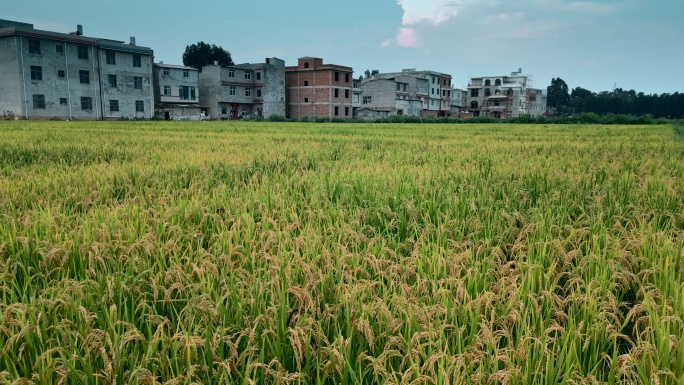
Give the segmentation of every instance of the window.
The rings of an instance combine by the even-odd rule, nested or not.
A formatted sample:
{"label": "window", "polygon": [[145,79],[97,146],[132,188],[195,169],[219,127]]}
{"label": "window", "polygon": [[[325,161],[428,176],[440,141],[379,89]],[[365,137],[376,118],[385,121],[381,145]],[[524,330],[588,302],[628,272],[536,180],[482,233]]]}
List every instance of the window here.
{"label": "window", "polygon": [[485,86],[490,86],[491,84],[491,80],[487,79],[486,81],[485,79]]}
{"label": "window", "polygon": [[262,75],[260,71],[259,71],[257,72],[256,73],[256,80],[261,80],[261,75]]}
{"label": "window", "polygon": [[88,51],[88,47],[86,46],[80,46],[80,44],[77,48],[78,54],[78,58],[87,60],[89,58]]}
{"label": "window", "polygon": [[354,94],[353,97],[353,102],[355,103],[359,103],[360,99],[359,94]]}
{"label": "window", "polygon": [[308,98],[304,98],[304,102],[307,103],[309,102],[309,99]]}
{"label": "window", "polygon": [[490,89],[485,89],[485,91],[484,96],[487,97],[491,95],[491,93]]}
{"label": "window", "polygon": [[251,80],[251,72],[245,72],[244,78],[247,80]]}
{"label": "window", "polygon": [[111,51],[106,51],[106,64],[111,65],[115,65],[116,63],[116,61],[115,52]]}
{"label": "window", "polygon": [[435,84],[436,82],[436,78],[434,77],[432,77],[432,84]]}
{"label": "window", "polygon": [[337,97],[335,98],[339,97],[339,90],[340,89],[336,88],[334,90],[334,97]]}
{"label": "window", "polygon": [[345,82],[347,82],[347,84],[350,80],[350,75],[349,73],[345,73]]}
{"label": "window", "polygon": [[496,79],[495,84],[496,86],[500,86],[501,85],[501,81],[500,79]]}
{"label": "window", "polygon": [[476,101],[472,101],[471,104],[471,109],[478,109],[478,102]]}
{"label": "window", "polygon": [[33,39],[29,39],[28,41],[29,51],[30,54],[41,54],[41,42],[38,40]]}
{"label": "window", "polygon": [[251,95],[251,88],[246,88],[245,91],[245,95],[246,97],[250,97]]}
{"label": "window", "polygon": [[33,108],[36,109],[45,109],[45,96],[43,95],[34,94],[33,97]]}
{"label": "window", "polygon": [[235,71],[231,69],[231,70],[228,71],[228,77],[230,78],[234,78],[235,76]]}
{"label": "window", "polygon": [[132,57],[133,61],[133,66],[136,67],[141,67],[141,56],[139,55],[134,54]]}
{"label": "window", "polygon": [[164,85],[163,95],[166,96],[171,96],[171,86],[167,86],[169,85],[165,86]]}
{"label": "window", "polygon": [[304,86],[309,86],[309,82],[308,81],[304,81]]}
{"label": "window", "polygon": [[229,95],[231,96],[235,96],[236,94],[236,86],[230,86],[229,91]]}
{"label": "window", "polygon": [[350,94],[348,89],[346,89],[345,92],[345,98],[346,98],[348,99]]}
{"label": "window", "polygon": [[81,97],[81,109],[84,110],[92,110],[92,98],[90,97]]}
{"label": "window", "polygon": [[109,74],[108,77],[108,81],[109,87],[114,88],[118,87],[117,86],[117,76],[115,75]]}
{"label": "window", "polygon": [[364,96],[363,99],[363,104],[371,104],[372,100],[371,96]]}
{"label": "window", "polygon": [[31,80],[43,80],[42,77],[42,66],[30,66],[31,78]]}
{"label": "window", "polygon": [[227,107],[223,106],[225,107],[222,107],[221,112],[222,115],[226,115],[227,113]]}
{"label": "window", "polygon": [[140,100],[136,100],[135,104],[136,106],[136,112],[144,112],[144,101]]}
{"label": "window", "polygon": [[334,115],[337,116],[339,115],[339,107],[336,106],[334,109]]}
{"label": "window", "polygon": [[435,94],[435,88],[432,88],[431,90],[431,94]]}
{"label": "window", "polygon": [[165,76],[170,76],[170,70],[168,68],[164,68],[162,72],[162,75]]}
{"label": "window", "polygon": [[349,114],[349,107],[345,107],[345,116],[348,116]]}
{"label": "window", "polygon": [[142,77],[135,76],[133,77],[134,81],[134,88],[137,89],[142,89]]}
{"label": "window", "polygon": [[334,79],[335,81],[339,81],[339,72],[336,71],[334,74]]}
{"label": "window", "polygon": [[60,98],[60,105],[68,105],[68,99],[66,98]]}
{"label": "window", "polygon": [[59,78],[65,78],[65,71],[63,70],[58,70],[57,73]]}
{"label": "window", "polygon": [[65,53],[64,52],[64,45],[60,44],[57,44],[56,47],[56,53],[61,54]]}
{"label": "window", "polygon": [[85,70],[79,70],[79,73],[80,83],[85,84],[89,84],[90,82],[90,80],[89,71]]}
{"label": "window", "polygon": [[196,97],[195,91],[195,87],[189,86],[183,86],[179,87],[179,95],[181,100],[195,100],[195,95]]}
{"label": "window", "polygon": [[261,96],[262,98],[262,90],[263,89],[260,88],[256,89],[256,96],[260,98]]}
{"label": "window", "polygon": [[304,68],[309,68],[309,63],[307,62],[304,63]]}
{"label": "window", "polygon": [[477,89],[472,89],[471,92],[471,97],[478,97],[479,95],[479,90]]}
{"label": "window", "polygon": [[189,78],[189,70],[183,70],[183,77],[185,78]]}
{"label": "window", "polygon": [[118,100],[110,100],[109,102],[110,112],[119,112],[119,104]]}

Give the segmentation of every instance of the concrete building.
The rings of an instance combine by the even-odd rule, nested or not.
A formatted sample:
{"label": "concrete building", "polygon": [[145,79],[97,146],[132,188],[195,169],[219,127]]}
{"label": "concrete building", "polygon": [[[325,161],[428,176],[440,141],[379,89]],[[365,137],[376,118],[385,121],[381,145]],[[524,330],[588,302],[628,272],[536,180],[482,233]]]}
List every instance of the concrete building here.
{"label": "concrete building", "polygon": [[432,71],[417,71],[413,69],[406,69],[401,72],[393,73],[381,73],[363,80],[360,85],[362,92],[362,107],[372,110],[381,111],[389,111],[390,115],[426,116],[435,117],[444,117],[451,116],[452,92],[450,75]]}
{"label": "concrete building", "polygon": [[74,33],[61,33],[34,29],[32,24],[0,20],[0,74],[0,111],[11,111],[17,118],[42,119],[100,119],[123,118],[151,118],[153,113],[152,74],[152,61],[153,53],[150,48],[137,46],[133,37],[128,45],[121,41],[84,36],[80,24]]}
{"label": "concrete building", "polygon": [[322,58],[304,57],[298,60],[298,66],[289,66],[285,68],[287,83],[287,116],[292,118],[299,119],[303,117],[346,118],[353,118],[353,105],[352,101],[353,93],[353,68],[332,64],[324,64]]}
{"label": "concrete building", "polygon": [[458,88],[452,88],[451,93],[451,100],[450,117],[460,117],[461,113],[465,111],[466,101],[466,91]]}
{"label": "concrete building", "polygon": [[264,63],[246,64],[223,66],[216,64],[203,67],[199,75],[199,93],[203,106],[207,107],[209,116],[213,119],[228,119],[232,120],[243,118],[269,117],[273,115],[285,116],[286,112],[285,71],[284,61],[276,58],[266,58]]}
{"label": "concrete building", "polygon": [[483,116],[501,118],[517,117],[521,115],[528,115],[535,116],[542,115],[546,110],[547,90],[531,88],[531,77],[522,74],[522,68],[516,72],[512,72],[510,76],[490,76],[471,78],[468,88],[466,108],[476,116]]}
{"label": "concrete building", "polygon": [[155,115],[166,120],[201,120],[204,116],[201,110],[199,95],[199,71],[192,67],[165,64],[162,62],[154,64],[153,80],[154,88]]}
{"label": "concrete building", "polygon": [[358,111],[361,106],[362,92],[360,86],[361,80],[357,79],[353,79],[352,100],[352,118],[358,118]]}

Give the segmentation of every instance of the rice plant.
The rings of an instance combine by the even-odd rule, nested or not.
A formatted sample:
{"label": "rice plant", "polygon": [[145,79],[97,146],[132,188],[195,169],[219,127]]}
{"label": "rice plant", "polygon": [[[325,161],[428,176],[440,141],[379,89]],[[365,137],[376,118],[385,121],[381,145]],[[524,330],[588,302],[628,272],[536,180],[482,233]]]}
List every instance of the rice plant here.
{"label": "rice plant", "polygon": [[0,384],[622,384],[684,384],[684,142],[671,126],[372,124],[354,125],[240,122],[9,122],[0,123]]}

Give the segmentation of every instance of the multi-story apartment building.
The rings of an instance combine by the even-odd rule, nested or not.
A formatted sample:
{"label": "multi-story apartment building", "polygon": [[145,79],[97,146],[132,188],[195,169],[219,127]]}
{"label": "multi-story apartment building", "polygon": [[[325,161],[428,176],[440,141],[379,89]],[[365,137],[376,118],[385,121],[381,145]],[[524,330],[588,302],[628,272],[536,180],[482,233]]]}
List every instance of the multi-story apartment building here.
{"label": "multi-story apartment building", "polygon": [[358,115],[358,111],[361,106],[362,91],[360,87],[361,80],[357,79],[353,79],[352,100],[352,117],[357,119]]}
{"label": "multi-story apartment building", "polygon": [[476,116],[483,116],[499,118],[517,117],[521,115],[526,115],[536,116],[544,114],[546,110],[547,96],[546,90],[531,88],[531,79],[527,76],[522,74],[522,68],[516,72],[512,72],[510,76],[490,76],[471,78],[468,88],[466,109]]}
{"label": "multi-story apartment building", "polygon": [[227,66],[222,66],[217,63],[203,67],[199,75],[200,93],[202,104],[208,108],[208,115],[213,119],[228,119],[232,120],[249,117],[269,117],[273,115],[284,116],[286,112],[285,71],[284,61],[276,58],[267,58],[264,63],[246,64]]}
{"label": "multi-story apartment building", "polygon": [[134,37],[128,45],[121,41],[83,36],[83,28],[79,25],[74,33],[61,33],[34,29],[32,24],[0,20],[0,74],[0,111],[11,111],[17,118],[44,119],[95,119],[118,118],[151,118],[153,111],[152,78],[152,61],[153,53],[150,48],[136,46]]}
{"label": "multi-story apartment building", "polygon": [[458,88],[452,88],[451,93],[451,103],[450,116],[455,117],[459,117],[461,113],[465,110],[466,100],[466,91]]}
{"label": "multi-story apartment building", "polygon": [[287,116],[292,118],[299,119],[303,117],[347,118],[353,118],[353,69],[350,67],[332,64],[324,64],[322,58],[304,57],[298,59],[298,65],[285,67],[288,93],[287,98]]}
{"label": "multi-story apartment building", "polygon": [[204,116],[201,111],[199,95],[199,71],[192,67],[165,64],[161,62],[154,64],[154,91],[155,115],[167,120],[201,120]]}
{"label": "multi-story apartment building", "polygon": [[444,117],[451,116],[452,92],[450,75],[432,71],[417,71],[413,69],[406,69],[401,72],[393,73],[381,73],[361,81],[363,116],[368,117],[390,115],[399,115]]}

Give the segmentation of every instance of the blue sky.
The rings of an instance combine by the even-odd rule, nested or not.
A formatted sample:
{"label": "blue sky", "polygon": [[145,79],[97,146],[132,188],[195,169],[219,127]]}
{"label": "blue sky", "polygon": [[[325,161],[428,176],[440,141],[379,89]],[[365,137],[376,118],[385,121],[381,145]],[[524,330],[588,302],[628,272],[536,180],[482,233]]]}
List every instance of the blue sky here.
{"label": "blue sky", "polygon": [[220,45],[230,51],[236,63],[260,62],[266,57],[278,57],[293,65],[300,56],[324,57],[324,61],[354,67],[356,77],[368,68],[388,72],[409,68],[428,69],[452,74],[455,86],[467,86],[468,77],[507,74],[522,67],[524,74],[533,75],[534,85],[541,88],[549,85],[552,77],[562,77],[571,88],[579,86],[598,92],[618,87],[647,93],[684,92],[684,77],[680,74],[684,64],[684,0],[567,1],[563,0],[350,0],[341,2],[306,0],[293,1],[263,0],[248,2],[232,0],[159,1],[145,0],[72,0],[57,3],[52,0],[2,0],[2,18],[33,23],[38,28],[64,32],[74,31],[76,24],[83,24],[85,35],[127,40],[129,36],[136,36],[137,44],[154,48],[156,61],[180,65],[185,46],[200,41]]}

